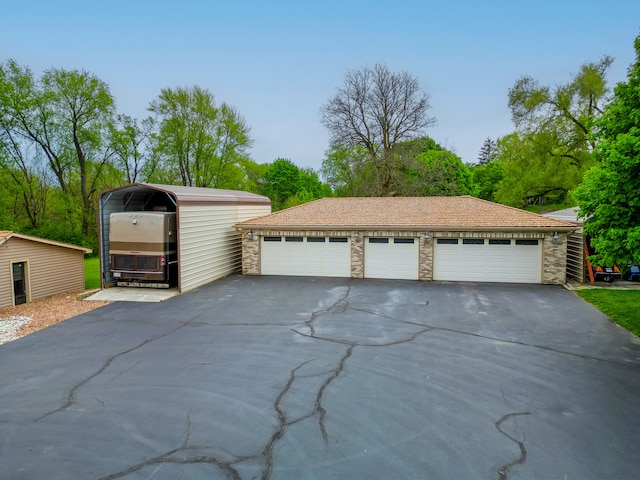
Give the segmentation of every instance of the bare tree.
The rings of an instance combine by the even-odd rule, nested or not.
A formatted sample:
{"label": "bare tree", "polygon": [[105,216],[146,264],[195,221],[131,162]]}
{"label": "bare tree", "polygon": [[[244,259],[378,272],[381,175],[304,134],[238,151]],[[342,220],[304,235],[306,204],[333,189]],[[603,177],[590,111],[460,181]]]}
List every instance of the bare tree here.
{"label": "bare tree", "polygon": [[330,133],[332,146],[356,147],[360,146],[365,148],[377,174],[380,195],[389,195],[391,182],[397,161],[394,149],[399,142],[424,135],[424,130],[435,124],[435,118],[426,114],[430,108],[429,97],[420,87],[418,80],[407,72],[393,73],[384,65],[377,64],[373,67],[365,67],[359,70],[347,72],[343,85],[321,110],[322,121]]}

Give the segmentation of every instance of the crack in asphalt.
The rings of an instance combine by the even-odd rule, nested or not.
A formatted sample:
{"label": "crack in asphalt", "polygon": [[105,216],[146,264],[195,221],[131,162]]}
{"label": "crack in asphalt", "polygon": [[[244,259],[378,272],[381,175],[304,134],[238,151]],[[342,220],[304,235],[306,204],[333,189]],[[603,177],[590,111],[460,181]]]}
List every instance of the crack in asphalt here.
{"label": "crack in asphalt", "polygon": [[286,413],[281,407],[281,403],[291,388],[296,378],[296,372],[314,360],[307,360],[291,370],[289,380],[274,401],[274,408],[279,420],[279,427],[272,435],[260,454],[265,460],[262,476],[263,480],[269,479],[272,473],[273,467],[273,450],[278,441],[282,438],[288,426],[312,415],[308,415],[291,422],[287,421],[287,417]]}
{"label": "crack in asphalt", "polygon": [[585,359],[626,366],[633,365],[633,363],[598,357],[583,354],[562,350],[544,345],[532,344],[520,341],[488,336],[476,333],[443,327],[431,326],[430,329],[454,333],[490,340],[499,341],[504,343],[535,348],[551,352],[575,357]]}
{"label": "crack in asphalt", "polygon": [[314,411],[319,414],[319,419],[318,421],[321,434],[326,445],[328,442],[328,435],[325,424],[326,410],[322,404],[322,400],[325,392],[330,384],[337,378],[338,378],[344,369],[346,362],[351,356],[356,345],[352,344],[347,349],[340,361],[338,367],[334,370],[333,374],[329,376],[321,386],[317,393]]}
{"label": "crack in asphalt", "polygon": [[242,480],[240,475],[233,465],[256,457],[250,456],[237,456],[230,454],[236,458],[230,461],[224,461],[212,455],[197,455],[186,458],[176,456],[177,454],[208,449],[213,447],[205,445],[188,445],[191,438],[191,411],[187,416],[187,421],[185,438],[180,446],[148,459],[122,470],[100,478],[100,480],[113,480],[124,477],[130,474],[138,471],[148,466],[165,463],[180,464],[185,465],[202,463],[214,465],[223,471],[228,479],[233,480]]}
{"label": "crack in asphalt", "polygon": [[307,334],[294,329],[291,330],[297,334],[305,337],[333,343],[352,346],[378,348],[393,346],[405,343],[411,342],[421,335],[432,330],[432,327],[428,327],[423,329],[404,339],[383,343],[365,343],[348,340],[344,340],[333,338]]}
{"label": "crack in asphalt", "polygon": [[319,316],[330,313],[342,313],[346,311],[349,307],[349,302],[346,300],[349,298],[351,291],[351,286],[349,285],[346,290],[334,303],[329,306],[312,312],[309,319],[303,323],[308,326],[312,336],[316,333],[313,325],[314,322]]}
{"label": "crack in asphalt", "polygon": [[322,400],[326,391],[329,386],[343,371],[346,363],[353,351],[356,345],[350,345],[341,358],[336,368],[322,374],[328,376],[319,388],[316,397],[314,406],[311,412],[300,416],[294,419],[288,419],[286,412],[281,405],[282,402],[291,389],[294,383],[297,378],[307,378],[318,375],[303,376],[305,375],[298,376],[297,373],[302,367],[317,359],[313,359],[303,362],[291,370],[289,380],[279,393],[274,402],[274,408],[279,420],[279,425],[276,431],[272,435],[262,451],[260,455],[265,461],[261,479],[264,480],[269,480],[273,471],[273,451],[278,441],[283,437],[286,432],[287,428],[304,420],[312,417],[318,414],[318,424],[321,435],[325,443],[328,443],[328,436],[325,425],[326,410],[322,404]]}
{"label": "crack in asphalt", "polygon": [[39,421],[51,415],[64,411],[74,404],[77,391],[93,379],[102,373],[118,358],[134,351],[150,343],[168,336],[174,333],[188,325],[191,321],[187,321],[166,333],[148,338],[136,345],[128,349],[111,356],[105,362],[102,367],[92,374],[86,377],[69,389],[65,397],[65,403],[59,407],[44,414],[34,420],[35,421]]}
{"label": "crack in asphalt", "polygon": [[[316,415],[319,432],[325,444],[329,444],[329,434],[326,426],[327,410],[323,402],[330,387],[343,373],[356,348],[383,348],[411,342],[421,335],[434,330],[465,335],[540,349],[592,360],[611,362],[605,359],[564,351],[540,345],[533,345],[522,342],[491,337],[475,333],[406,320],[365,308],[360,308],[350,305],[351,285],[330,305],[314,310],[306,321],[289,323],[220,323],[213,326],[263,326],[290,327],[292,332],[301,336],[347,347],[334,368],[307,375],[300,373],[305,366],[319,359],[308,359],[293,368],[286,382],[272,404],[277,418],[277,426],[262,448],[249,455],[239,456],[223,448],[210,445],[190,445],[191,433],[191,411],[187,416],[186,434],[181,445],[115,473],[105,476],[100,480],[111,480],[124,477],[145,467],[165,463],[184,464],[207,463],[219,468],[228,479],[242,480],[237,465],[247,461],[259,461],[263,464],[261,480],[269,480],[273,474],[275,449],[290,427]],[[384,343],[369,343],[342,338],[335,338],[318,335],[314,323],[323,315],[344,313],[349,310],[356,311],[420,329],[404,338]],[[298,379],[327,376],[317,389],[314,402],[307,411],[293,418],[288,413],[283,403]],[[73,406],[78,389],[104,371],[117,359],[151,342],[172,334],[191,323],[208,323],[195,321],[197,317],[164,334],[150,338],[131,348],[110,357],[98,371],[83,380],[70,389],[62,406],[41,416],[37,421]],[[530,414],[530,412],[516,412],[504,415],[495,424],[495,428],[503,435],[518,445],[520,452],[519,457],[498,468],[498,480],[506,480],[511,468],[526,462],[527,452],[524,443],[503,430],[502,424],[512,418]],[[232,459],[222,459],[202,451],[209,449],[226,452]],[[308,332],[302,332],[294,328],[303,324],[308,328]],[[429,305],[428,301],[423,303],[405,304],[420,307]],[[382,308],[398,307],[402,305],[383,305]]]}
{"label": "crack in asphalt", "polygon": [[524,443],[515,438],[503,430],[501,426],[507,420],[519,416],[529,415],[532,412],[514,412],[502,416],[495,424],[496,429],[503,435],[517,444],[520,450],[520,456],[516,459],[503,465],[498,468],[498,480],[507,480],[509,470],[515,465],[524,464],[527,458],[527,452]]}
{"label": "crack in asphalt", "polygon": [[[357,310],[376,315],[376,313],[357,309],[350,307],[348,299],[351,292],[351,286],[348,286],[343,294],[332,304],[326,307],[313,311],[308,320],[304,322],[310,333],[304,333],[292,328],[293,332],[302,336],[319,340],[347,346],[335,369],[322,373],[322,375],[328,375],[318,389],[315,400],[315,404],[312,411],[295,419],[288,419],[286,411],[282,407],[282,402],[293,386],[297,378],[304,378],[310,376],[298,375],[299,370],[316,359],[306,360],[291,370],[289,379],[274,401],[274,409],[278,417],[279,425],[268,441],[261,454],[265,460],[265,464],[262,475],[262,480],[269,480],[273,471],[273,452],[277,443],[284,435],[288,427],[318,414],[318,427],[324,443],[328,444],[328,433],[326,427],[326,421],[327,411],[323,404],[323,399],[329,387],[343,372],[348,361],[356,347],[383,347],[392,346],[413,341],[420,335],[432,329],[425,328],[404,339],[391,342],[371,344],[340,339],[317,336],[313,323],[321,316],[331,313],[343,313],[350,309]],[[422,325],[383,315],[378,316],[408,324],[422,326]]]}

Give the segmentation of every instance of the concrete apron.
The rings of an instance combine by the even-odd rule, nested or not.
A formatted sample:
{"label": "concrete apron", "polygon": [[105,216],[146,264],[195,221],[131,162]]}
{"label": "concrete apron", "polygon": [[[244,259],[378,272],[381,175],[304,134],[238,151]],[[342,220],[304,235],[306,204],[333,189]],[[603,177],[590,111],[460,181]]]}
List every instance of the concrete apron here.
{"label": "concrete apron", "polygon": [[137,287],[114,287],[100,290],[84,299],[87,301],[108,301],[141,302],[162,302],[179,294],[177,287],[166,289],[147,288]]}

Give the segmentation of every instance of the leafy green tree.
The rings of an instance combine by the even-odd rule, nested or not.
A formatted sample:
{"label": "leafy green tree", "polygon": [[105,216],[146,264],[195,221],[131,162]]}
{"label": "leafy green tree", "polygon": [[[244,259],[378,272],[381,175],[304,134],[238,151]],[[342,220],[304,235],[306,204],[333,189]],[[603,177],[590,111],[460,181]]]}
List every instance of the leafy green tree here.
{"label": "leafy green tree", "polygon": [[535,204],[561,204],[569,201],[568,193],[580,183],[584,170],[593,164],[591,160],[587,162],[587,159],[579,165],[567,157],[558,157],[549,152],[546,147],[551,141],[540,138],[550,133],[545,131],[531,137],[513,133],[498,140],[497,160],[500,165],[502,178],[494,193],[495,200],[501,203],[519,208],[525,206]]}
{"label": "leafy green tree", "polygon": [[612,102],[607,106],[601,119],[597,122],[595,139],[598,143],[596,151],[597,164],[585,174],[582,184],[574,191],[574,198],[578,201],[581,215],[585,217],[584,227],[585,233],[591,237],[591,243],[596,252],[592,260],[599,265],[623,265],[640,263],[640,35],[635,40],[636,60],[629,70],[627,83],[617,84]]}
{"label": "leafy green tree", "polygon": [[261,194],[268,196],[272,201],[272,206],[274,210],[278,210],[303,203],[330,195],[331,191],[329,187],[321,182],[316,172],[309,168],[304,169],[297,166],[289,159],[279,158],[269,165],[264,175],[264,181]]}
{"label": "leafy green tree", "polygon": [[[110,162],[113,153],[108,136],[114,117],[114,101],[106,84],[87,71],[54,69],[47,70],[38,81],[29,69],[19,66],[15,61],[9,61],[0,70],[0,96],[2,107],[0,119],[5,137],[4,144],[15,142],[12,153],[8,157],[13,163],[12,168],[20,170],[26,175],[28,170],[21,166],[17,152],[34,148],[28,160],[45,162],[62,192],[79,202],[81,213],[81,232],[86,237],[94,236],[96,230],[95,221],[98,187],[103,181],[104,166]],[[31,172],[40,171],[32,165],[28,165]],[[7,132],[10,132],[11,139],[7,142]]]}
{"label": "leafy green tree", "polygon": [[321,172],[323,177],[329,185],[338,196],[367,196],[371,179],[369,164],[367,160],[367,152],[362,146],[348,147],[341,145],[333,145],[327,152],[322,164]]}
{"label": "leafy green tree", "polygon": [[504,176],[503,167],[503,163],[494,160],[484,164],[470,165],[472,178],[472,182],[474,186],[474,196],[483,199],[491,201],[496,201],[495,194]]}
{"label": "leafy green tree", "polygon": [[237,167],[247,156],[246,151],[251,145],[249,130],[244,120],[234,108],[224,102],[218,107],[212,94],[207,90],[197,86],[190,88],[162,89],[158,98],[151,103],[149,109],[155,116],[158,126],[157,132],[152,136],[153,148],[153,155],[145,170],[145,177],[151,180],[167,183],[179,183],[186,186],[225,188],[237,182]]}
{"label": "leafy green tree", "polygon": [[123,180],[127,183],[134,183],[140,180],[143,168],[148,155],[147,146],[154,128],[154,122],[152,118],[147,118],[138,123],[137,119],[131,117],[126,115],[117,115],[117,122],[111,132],[111,140],[115,155],[115,163],[124,176]]}
{"label": "leafy green tree", "polygon": [[273,208],[277,210],[281,209],[287,199],[294,196],[301,191],[300,173],[299,168],[291,161],[280,157],[270,164],[264,176],[265,183],[263,189],[263,194],[269,197],[272,201]]}
{"label": "leafy green tree", "polygon": [[395,149],[398,143],[422,135],[425,129],[435,123],[435,119],[428,115],[429,106],[429,97],[420,87],[418,80],[407,72],[393,73],[384,65],[376,65],[372,67],[365,67],[360,70],[347,72],[343,85],[321,110],[323,123],[330,132],[332,147],[361,148],[366,152],[367,168],[360,169],[375,176],[368,184],[376,189],[367,194],[385,196],[392,193],[393,175],[397,167],[398,158]]}
{"label": "leafy green tree", "polygon": [[456,195],[463,195],[472,193],[472,182],[469,167],[464,164],[458,156],[451,152],[439,147],[426,150],[418,154],[415,158],[406,160],[403,170],[405,175],[397,177],[399,181],[395,186],[396,195],[409,196],[418,196],[441,195],[447,196]]}
{"label": "leafy green tree", "polygon": [[240,159],[239,166],[242,173],[238,189],[248,191],[254,193],[262,193],[265,183],[265,176],[266,172],[269,167],[269,164],[259,164],[249,158]]}
{"label": "leafy green tree", "polygon": [[591,137],[593,121],[602,114],[601,104],[606,98],[608,91],[606,80],[606,71],[613,61],[612,57],[604,56],[599,63],[584,64],[569,83],[555,87],[543,86],[531,77],[527,76],[521,77],[509,92],[509,103],[514,123],[522,133],[538,133],[544,131],[553,132],[556,141],[549,150],[556,156],[565,156],[579,164],[584,157],[584,149],[593,150],[596,141]]}
{"label": "leafy green tree", "polygon": [[[387,195],[402,196],[451,195],[469,194],[473,191],[469,167],[463,164],[459,157],[445,149],[429,137],[420,137],[398,143],[394,148],[392,157],[388,162]],[[323,162],[322,174],[338,196],[379,196],[381,191],[380,177],[377,170],[369,160],[367,151],[362,146],[350,147],[334,145]]]}
{"label": "leafy green tree", "polygon": [[594,123],[602,113],[602,106],[607,94],[606,72],[612,61],[612,57],[604,56],[599,63],[584,64],[568,83],[554,87],[545,86],[529,76],[521,77],[509,91],[509,104],[518,134],[509,135],[498,142],[496,154],[502,165],[504,177],[494,195],[498,201],[519,207],[534,203],[560,203],[568,201],[567,193],[578,185],[585,171],[593,165],[593,152],[595,141],[592,135]]}
{"label": "leafy green tree", "polygon": [[[101,190],[104,168],[111,160],[113,151],[107,134],[112,126],[115,113],[115,103],[107,85],[96,77],[84,71],[68,71],[57,69],[46,71],[42,79],[45,97],[51,99],[51,108],[57,115],[56,119],[62,127],[59,133],[62,140],[61,148],[73,146],[72,161],[74,166],[71,177],[68,182],[68,190],[76,196],[79,188],[82,205],[82,235],[95,234],[95,216],[97,209],[97,196]],[[59,157],[65,154],[61,151]]]}

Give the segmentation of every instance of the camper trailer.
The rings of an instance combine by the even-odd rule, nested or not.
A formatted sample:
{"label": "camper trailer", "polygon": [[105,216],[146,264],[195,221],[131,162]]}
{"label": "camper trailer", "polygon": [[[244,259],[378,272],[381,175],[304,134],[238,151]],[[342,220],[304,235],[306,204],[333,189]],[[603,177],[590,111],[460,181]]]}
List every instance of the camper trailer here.
{"label": "camper trailer", "polygon": [[176,212],[140,211],[138,212],[122,212],[110,214],[109,246],[110,275],[117,281],[117,286],[134,286],[164,288],[168,288],[177,284],[177,247]]}

